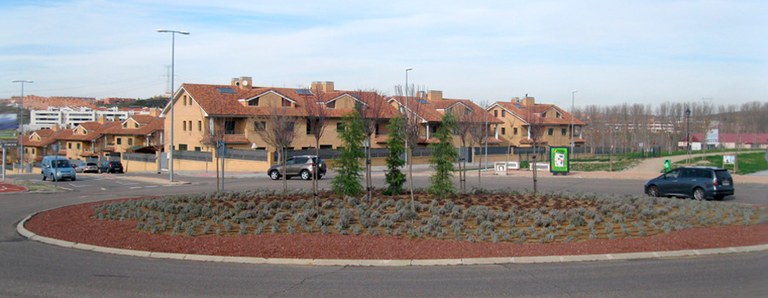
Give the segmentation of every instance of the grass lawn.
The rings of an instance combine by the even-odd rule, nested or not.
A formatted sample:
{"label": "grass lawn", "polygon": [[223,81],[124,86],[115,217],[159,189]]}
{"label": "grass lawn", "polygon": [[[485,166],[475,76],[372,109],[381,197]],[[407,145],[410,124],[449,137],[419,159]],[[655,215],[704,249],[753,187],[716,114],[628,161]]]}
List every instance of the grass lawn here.
{"label": "grass lawn", "polygon": [[[761,171],[768,170],[768,163],[765,159],[765,153],[761,152],[754,153],[748,153],[738,154],[737,158],[738,168],[738,172],[735,174],[749,174]],[[690,160],[684,160],[674,164],[678,167],[689,163],[693,165],[708,166],[723,167],[723,155],[711,155],[713,156],[708,156],[693,158]],[[735,167],[732,165],[725,165],[726,169],[733,171]]]}

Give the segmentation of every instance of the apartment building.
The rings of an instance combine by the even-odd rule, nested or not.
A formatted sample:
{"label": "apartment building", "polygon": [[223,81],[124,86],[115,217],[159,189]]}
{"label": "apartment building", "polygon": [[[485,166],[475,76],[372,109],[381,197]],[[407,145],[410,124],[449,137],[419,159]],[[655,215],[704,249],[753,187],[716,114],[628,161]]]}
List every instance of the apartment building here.
{"label": "apartment building", "polygon": [[[343,145],[338,133],[343,129],[342,118],[357,109],[362,110],[370,115],[375,110],[381,110],[374,137],[378,139],[386,134],[386,125],[390,119],[396,115],[397,111],[387,104],[385,98],[373,92],[351,91],[336,90],[333,82],[313,82],[310,88],[291,88],[261,87],[253,86],[252,77],[233,78],[230,85],[182,84],[174,98],[164,109],[162,114],[165,118],[166,132],[173,126],[175,150],[215,152],[216,142],[223,141],[228,149],[245,150],[263,149],[273,153],[276,149],[264,139],[262,131],[269,130],[270,115],[277,114],[290,117],[295,137],[289,149],[306,149],[315,147],[315,139],[307,124],[310,107],[316,103],[323,109],[326,125],[320,144],[321,149],[335,149]],[[169,115],[171,104],[174,109],[174,123],[171,123]],[[166,151],[170,143],[170,133],[165,133]],[[381,143],[373,143],[370,147],[383,147]]]}
{"label": "apartment building", "polygon": [[[514,147],[532,147],[534,138],[537,138],[537,142],[542,146],[570,146],[572,135],[576,147],[582,147],[585,142],[580,133],[585,123],[575,118],[568,112],[555,105],[549,104],[537,104],[534,97],[527,97],[521,98],[513,98],[507,102],[500,101],[491,105],[488,110],[494,117],[498,117],[503,123],[497,129],[497,137]],[[574,131],[570,129],[573,123]],[[538,135],[532,135],[538,132]]]}
{"label": "apartment building", "polygon": [[103,116],[108,121],[123,121],[127,119],[137,111],[131,109],[105,108],[75,107],[49,107],[43,110],[30,110],[30,124],[27,126],[29,130],[35,130],[47,128],[51,128],[55,124],[61,127],[74,127],[82,123],[95,121]]}

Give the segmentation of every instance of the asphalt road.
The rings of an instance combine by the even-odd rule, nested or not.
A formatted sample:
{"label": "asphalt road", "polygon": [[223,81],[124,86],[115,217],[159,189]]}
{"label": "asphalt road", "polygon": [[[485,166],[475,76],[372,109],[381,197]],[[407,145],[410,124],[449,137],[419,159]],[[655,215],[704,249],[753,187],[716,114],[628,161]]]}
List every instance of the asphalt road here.
{"label": "asphalt road", "polygon": [[[605,296],[690,296],[755,297],[768,295],[768,253],[759,253],[674,259],[551,264],[517,264],[488,266],[387,268],[278,266],[212,263],[141,258],[103,254],[56,247],[27,240],[15,233],[15,222],[33,212],[80,202],[165,193],[193,193],[215,190],[215,182],[208,178],[181,177],[193,184],[168,186],[161,184],[123,179],[119,176],[83,175],[69,186],[73,191],[47,194],[17,193],[0,195],[0,296],[112,297],[309,296],[331,297],[350,296],[570,296],[584,297]],[[546,190],[576,190],[640,194],[639,185],[630,181],[585,181],[572,178],[542,179],[542,188]],[[227,180],[226,189],[239,189],[259,187],[280,188],[283,183],[262,177]],[[529,182],[529,178],[484,179],[484,185],[516,188]],[[750,200],[741,187],[737,199],[722,203],[747,201],[766,205],[765,189],[748,190],[760,195]],[[289,180],[291,188],[307,188],[309,181]],[[415,181],[425,181],[429,177],[421,176]],[[324,179],[321,185],[327,185],[329,179]]]}

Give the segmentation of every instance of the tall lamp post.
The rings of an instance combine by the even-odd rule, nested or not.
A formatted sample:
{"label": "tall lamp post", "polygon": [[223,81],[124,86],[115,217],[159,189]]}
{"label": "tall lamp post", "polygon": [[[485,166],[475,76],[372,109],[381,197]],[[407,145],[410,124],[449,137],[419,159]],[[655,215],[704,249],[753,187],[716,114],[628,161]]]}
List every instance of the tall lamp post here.
{"label": "tall lamp post", "polygon": [[690,118],[691,112],[690,108],[686,107],[685,113],[686,121],[686,139],[687,159],[689,163],[690,161],[690,152],[691,148],[690,131]]}
{"label": "tall lamp post", "polygon": [[175,69],[175,34],[189,35],[190,33],[185,31],[162,29],[158,29],[157,32],[162,33],[171,33],[172,37],[171,74],[171,84],[170,107],[170,120],[171,124],[170,131],[169,158],[169,170],[170,174],[169,178],[172,183],[174,180],[173,160],[174,144],[174,107],[175,87],[174,83]]}
{"label": "tall lamp post", "polygon": [[575,148],[574,137],[575,133],[574,128],[574,123],[575,107],[574,102],[575,104],[575,93],[579,91],[578,90],[574,90],[570,93],[572,93],[572,97],[571,116],[571,153],[574,153]]}
{"label": "tall lamp post", "polygon": [[408,140],[409,136],[408,132],[410,128],[409,127],[410,123],[408,121],[408,115],[409,111],[408,104],[409,99],[408,86],[408,72],[414,69],[412,67],[408,67],[406,68],[405,69],[405,112],[404,110],[405,118],[405,126],[406,132],[405,143],[406,153],[405,158],[405,162],[408,163],[408,151],[409,153]]}
{"label": "tall lamp post", "polygon": [[[24,121],[24,108],[23,104],[24,98],[24,83],[34,83],[33,81],[27,80],[15,80],[11,83],[21,83],[21,102],[20,121],[19,125],[21,138],[20,139],[21,144],[17,145],[19,146],[20,166],[21,164],[20,171],[22,173],[24,173],[24,145],[23,147],[24,129],[23,123]],[[3,159],[3,167],[5,161]]]}

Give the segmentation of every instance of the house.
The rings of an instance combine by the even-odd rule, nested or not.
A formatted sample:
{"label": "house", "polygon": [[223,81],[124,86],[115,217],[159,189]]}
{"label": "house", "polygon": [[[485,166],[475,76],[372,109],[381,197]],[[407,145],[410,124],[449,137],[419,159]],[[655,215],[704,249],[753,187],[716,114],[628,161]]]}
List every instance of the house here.
{"label": "house", "polygon": [[[492,145],[499,145],[502,141],[494,136],[493,130],[495,126],[499,125],[503,122],[497,118],[490,115],[484,109],[468,99],[456,99],[444,98],[442,91],[436,90],[430,90],[426,92],[420,92],[414,97],[394,96],[389,98],[388,102],[402,114],[407,114],[418,122],[419,136],[419,141],[417,146],[427,146],[428,144],[437,142],[434,136],[441,124],[445,113],[452,113],[456,116],[457,122],[470,123],[483,125],[487,125],[486,130],[488,133],[488,143]],[[461,146],[461,138],[454,138],[454,146]],[[470,140],[465,140],[465,144],[471,144]]]}
{"label": "house", "polygon": [[[768,133],[717,133],[717,142],[711,142],[711,140],[707,140],[706,135],[701,133],[691,133],[691,146],[692,150],[701,150],[703,144],[711,145],[711,147],[717,148],[734,149],[738,148],[743,149],[768,149]],[[677,143],[679,148],[686,148],[686,142],[684,137],[683,139]]]}
{"label": "house", "polygon": [[[385,98],[373,92],[335,90],[333,82],[313,82],[310,88],[253,87],[252,77],[233,78],[229,85],[183,84],[168,105],[164,108],[162,114],[165,118],[165,150],[169,150],[170,143],[170,130],[173,125],[175,150],[187,151],[215,152],[217,143],[223,142],[228,149],[237,150],[264,150],[272,153],[277,149],[264,138],[265,132],[270,130],[270,115],[288,116],[295,135],[289,149],[306,149],[315,147],[315,140],[308,125],[311,107],[320,107],[326,119],[326,125],[319,145],[321,149],[335,149],[342,145],[339,133],[343,127],[341,123],[343,117],[358,109],[362,109],[365,113],[372,114],[375,107],[380,107],[380,116],[374,137],[385,135],[387,121],[396,115],[397,111],[386,105]],[[170,115],[172,104],[174,112],[172,124]],[[375,143],[370,147],[381,147],[381,144]]]}
{"label": "house", "polygon": [[[585,141],[580,134],[585,122],[575,118],[568,112],[555,105],[549,104],[537,104],[534,97],[527,97],[521,98],[514,98],[510,101],[500,101],[491,105],[488,110],[494,117],[498,117],[503,123],[497,128],[498,138],[513,147],[532,147],[534,139],[543,146],[570,146],[572,138],[575,146],[580,147],[584,145]],[[572,132],[571,128],[572,124],[574,128]]]}

